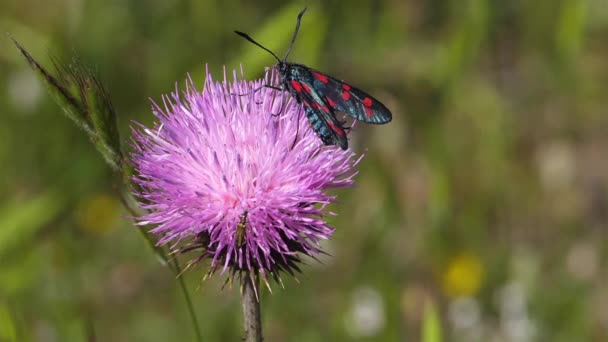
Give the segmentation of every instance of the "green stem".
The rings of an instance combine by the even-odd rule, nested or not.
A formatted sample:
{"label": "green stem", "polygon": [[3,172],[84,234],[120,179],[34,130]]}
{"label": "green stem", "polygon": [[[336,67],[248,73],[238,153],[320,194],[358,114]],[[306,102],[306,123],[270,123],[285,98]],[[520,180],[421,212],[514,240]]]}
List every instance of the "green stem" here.
{"label": "green stem", "polygon": [[178,280],[187,305],[190,316],[194,330],[197,342],[203,342],[202,337],[198,323],[198,321],[191,298],[185,283],[184,278],[181,273],[181,268],[178,262],[175,258],[172,258],[173,268],[174,272],[178,275]]}

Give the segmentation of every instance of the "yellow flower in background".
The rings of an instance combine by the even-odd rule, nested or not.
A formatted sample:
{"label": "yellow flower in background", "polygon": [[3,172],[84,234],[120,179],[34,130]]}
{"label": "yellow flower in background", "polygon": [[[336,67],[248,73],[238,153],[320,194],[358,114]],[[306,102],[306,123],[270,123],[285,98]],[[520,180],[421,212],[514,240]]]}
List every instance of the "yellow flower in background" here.
{"label": "yellow flower in background", "polygon": [[484,271],[483,266],[478,256],[471,253],[462,253],[449,260],[447,265],[442,274],[442,286],[444,293],[448,296],[453,298],[455,297],[474,296],[479,290],[483,281]]}
{"label": "yellow flower in background", "polygon": [[79,225],[82,229],[90,233],[97,234],[103,234],[108,232],[115,228],[118,223],[120,208],[120,203],[113,197],[103,193],[93,195],[83,200],[79,205],[76,218]]}

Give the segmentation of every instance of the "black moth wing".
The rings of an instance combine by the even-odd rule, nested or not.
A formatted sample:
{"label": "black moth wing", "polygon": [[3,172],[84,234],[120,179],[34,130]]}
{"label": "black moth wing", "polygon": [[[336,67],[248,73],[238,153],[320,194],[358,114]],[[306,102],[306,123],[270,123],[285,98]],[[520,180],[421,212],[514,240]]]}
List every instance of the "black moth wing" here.
{"label": "black moth wing", "polygon": [[379,101],[367,93],[357,88],[324,73],[306,67],[307,75],[312,87],[316,93],[321,94],[326,104],[331,108],[336,111],[342,112],[360,121],[373,124],[384,124],[392,121],[392,115],[389,109]]}
{"label": "black moth wing", "polygon": [[298,102],[303,105],[308,119],[314,132],[317,134],[324,144],[329,145],[336,145],[340,147],[344,150],[348,148],[348,143],[345,130],[337,119],[333,110],[324,100],[322,95],[317,92],[309,85],[311,80],[307,78],[304,73],[304,69],[298,65],[289,65],[289,69],[284,78],[283,85]]}
{"label": "black moth wing", "polygon": [[305,106],[306,114],[313,130],[325,145],[336,145],[345,150],[348,148],[348,143],[344,129],[334,116],[320,110],[314,110],[313,108]]}

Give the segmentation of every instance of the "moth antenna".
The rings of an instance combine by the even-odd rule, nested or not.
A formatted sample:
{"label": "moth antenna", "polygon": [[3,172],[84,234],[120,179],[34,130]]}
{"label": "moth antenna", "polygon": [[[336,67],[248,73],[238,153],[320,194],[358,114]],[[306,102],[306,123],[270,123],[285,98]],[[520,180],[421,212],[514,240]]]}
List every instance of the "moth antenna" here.
{"label": "moth antenna", "polygon": [[296,27],[289,46],[286,53],[284,59],[283,57],[283,61],[284,63],[287,59],[291,51],[296,39],[299,29],[301,23],[301,19],[307,9],[307,7],[306,7],[298,14],[297,19]]}
{"label": "moth antenna", "polygon": [[270,53],[279,63],[282,62],[276,54],[270,50],[260,44],[254,40],[248,35],[245,33],[238,31],[234,31],[235,33],[245,39],[261,48],[266,51]]}

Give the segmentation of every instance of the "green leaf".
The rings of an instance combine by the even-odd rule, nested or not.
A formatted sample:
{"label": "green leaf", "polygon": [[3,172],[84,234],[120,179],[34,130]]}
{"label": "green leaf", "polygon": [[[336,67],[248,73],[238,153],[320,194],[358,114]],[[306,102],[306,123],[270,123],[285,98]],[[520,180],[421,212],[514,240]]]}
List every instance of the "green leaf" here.
{"label": "green leaf", "polygon": [[[37,253],[37,246],[31,246],[23,253],[18,252],[12,255],[3,254],[0,258],[0,269],[3,269],[0,273],[0,292],[5,296],[11,297],[20,294],[25,289],[30,288],[40,281],[41,269],[45,261],[43,253]],[[0,341],[4,341],[1,337]]]}
{"label": "green leaf", "polygon": [[560,13],[558,21],[558,26],[556,32],[556,41],[558,50],[565,59],[576,57],[580,51],[583,41],[585,32],[588,3],[584,0],[566,0],[561,3]]}
{"label": "green leaf", "polygon": [[85,131],[112,169],[118,171],[122,165],[122,155],[120,139],[117,126],[117,117],[106,90],[101,82],[75,57],[71,64],[66,65],[54,60],[56,72],[55,76],[42,67],[14,38],[10,37],[18,49],[32,68],[46,85],[50,93],[69,118]]}
{"label": "green leaf", "polygon": [[65,206],[65,202],[61,196],[53,192],[49,192],[38,195],[37,197],[22,202],[10,201],[0,208],[0,241],[0,256],[4,255],[14,250],[32,239],[35,234],[42,229],[56,217],[61,213]]}
{"label": "green leaf", "polygon": [[13,318],[10,312],[7,307],[0,305],[0,341],[6,341],[8,342],[17,341],[17,333],[15,323]]}
{"label": "green leaf", "polygon": [[98,150],[112,169],[118,171],[122,162],[122,157],[120,140],[117,125],[117,117],[107,91],[99,79],[92,74],[75,56],[70,64],[65,65],[55,60],[55,65],[61,85],[69,89],[83,105],[83,115],[92,128],[92,132],[87,132]]}
{"label": "green leaf", "polygon": [[434,81],[440,84],[449,84],[464,74],[467,69],[477,58],[483,46],[482,44],[488,33],[489,4],[487,0],[467,0],[461,1],[453,2],[454,19],[456,23],[451,30],[446,42],[441,45],[437,52],[437,58],[435,67],[435,77]]}
{"label": "green leaf", "polygon": [[421,342],[441,342],[442,340],[441,324],[434,304],[429,301],[425,306],[423,322]]}
{"label": "green leaf", "polygon": [[99,151],[103,155],[105,160],[111,165],[113,169],[118,170],[122,162],[121,147],[119,134],[117,124],[117,117],[106,90],[98,79],[89,74],[87,79],[90,83],[86,90],[86,101],[89,110],[92,123],[99,139],[95,142]]}
{"label": "green leaf", "polygon": [[16,39],[9,35],[9,37],[26,60],[30,66],[36,73],[47,87],[50,94],[68,117],[88,134],[93,134],[93,130],[90,123],[87,119],[86,109],[81,100],[76,97],[71,87],[65,85],[65,79],[58,78],[52,75],[35,60]]}

